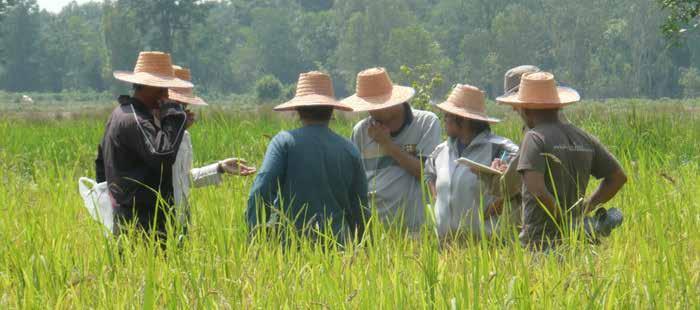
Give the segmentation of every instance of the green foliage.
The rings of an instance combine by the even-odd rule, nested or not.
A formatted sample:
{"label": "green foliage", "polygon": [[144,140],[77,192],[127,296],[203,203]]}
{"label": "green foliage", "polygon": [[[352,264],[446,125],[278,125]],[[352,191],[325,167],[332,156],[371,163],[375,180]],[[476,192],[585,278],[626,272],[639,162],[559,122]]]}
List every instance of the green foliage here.
{"label": "green foliage", "polygon": [[3,46],[2,53],[3,75],[0,81],[3,88],[10,91],[25,91],[36,89],[36,85],[39,78],[39,47],[40,25],[39,10],[35,0],[20,0],[13,4],[10,8],[2,23],[3,25],[1,29]]}
{"label": "green foliage", "polygon": [[284,100],[290,100],[295,97],[296,93],[296,84],[290,84],[283,89],[282,98]]}
{"label": "green foliage", "polygon": [[[322,0],[240,0],[218,1],[194,0],[107,0],[102,3],[70,4],[60,13],[39,12],[32,0],[13,0],[15,5],[8,7],[4,1],[3,26],[0,33],[0,89],[14,91],[108,90],[115,93],[128,92],[128,86],[113,80],[113,70],[131,70],[140,50],[162,50],[171,52],[175,63],[190,68],[200,94],[255,94],[255,81],[266,75],[274,75],[285,84],[295,83],[300,71],[321,70],[332,74],[338,97],[353,93],[356,73],[374,66],[385,67],[394,75],[399,75],[401,66],[413,67],[430,64],[447,82],[432,91],[446,93],[450,84],[469,83],[484,89],[491,98],[500,95],[504,71],[517,65],[532,64],[555,73],[559,80],[578,89],[588,98],[635,97],[682,97],[680,68],[696,67],[700,57],[700,35],[683,36],[680,44],[670,46],[660,29],[670,14],[676,21],[692,15],[694,1],[580,0],[350,0],[344,1]],[[696,18],[681,26],[690,29]]]}
{"label": "green foliage", "polygon": [[684,97],[689,98],[695,98],[700,97],[700,71],[696,68],[693,67],[683,70],[680,81],[681,87],[682,85]]}
{"label": "green foliage", "polygon": [[287,83],[295,82],[301,69],[301,65],[298,61],[300,54],[291,27],[291,21],[290,12],[280,8],[258,8],[253,10],[252,14],[253,18],[252,28],[254,45],[257,55],[256,59],[261,65],[263,72],[279,77],[282,82]]}
{"label": "green foliage", "polygon": [[660,4],[668,12],[668,16],[662,27],[664,33],[671,38],[678,39],[678,36],[682,34],[688,30],[687,27],[691,27],[691,29],[696,31],[700,22],[697,18],[700,16],[700,0],[657,0]]}
{"label": "green foliage", "polygon": [[274,76],[270,75],[266,75],[257,81],[255,87],[255,91],[258,99],[262,102],[267,102],[278,99],[282,95],[283,87],[282,83]]}
{"label": "green foliage", "polygon": [[433,110],[432,100],[435,90],[441,86],[444,82],[441,74],[433,69],[435,68],[430,64],[424,64],[414,67],[403,66],[400,68],[402,75],[402,80],[407,81],[416,92],[414,99],[412,99],[411,104],[413,107],[421,110]]}
{"label": "green foliage", "polygon": [[1,22],[7,12],[8,8],[14,4],[14,0],[0,0],[0,20]]}

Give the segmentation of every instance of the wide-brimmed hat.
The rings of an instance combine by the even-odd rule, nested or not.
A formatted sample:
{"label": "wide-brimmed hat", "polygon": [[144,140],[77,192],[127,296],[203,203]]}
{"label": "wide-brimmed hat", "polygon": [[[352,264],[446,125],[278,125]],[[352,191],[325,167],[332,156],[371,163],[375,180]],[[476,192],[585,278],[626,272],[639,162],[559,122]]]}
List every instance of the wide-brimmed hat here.
{"label": "wide-brimmed hat", "polygon": [[279,105],[274,108],[275,111],[289,111],[304,107],[331,107],[335,109],[346,111],[352,111],[352,108],[340,102],[335,98],[332,80],[328,74],[316,71],[313,71],[305,73],[301,73],[298,80],[295,97],[289,101]]}
{"label": "wide-brimmed hat", "polygon": [[193,88],[193,83],[176,78],[173,71],[171,57],[169,54],[161,52],[141,52],[138,58],[133,72],[121,71],[116,71],[112,74],[116,79],[130,83],[155,87],[168,88]]}
{"label": "wide-brimmed hat", "polygon": [[[168,95],[169,99],[179,102],[194,105],[201,105],[203,106],[208,105],[204,100],[199,97],[194,95],[192,88],[171,88]],[[191,73],[189,69],[185,68],[175,65],[172,66],[174,73],[174,75],[178,78],[185,81],[191,81]]]}
{"label": "wide-brimmed hat", "polygon": [[504,75],[504,94],[507,94],[516,92],[518,91],[522,76],[528,74],[542,71],[538,67],[531,65],[522,65],[513,68],[507,71]]}
{"label": "wide-brimmed hat", "polygon": [[394,85],[388,74],[384,68],[373,68],[362,71],[357,75],[356,92],[355,94],[341,101],[352,107],[354,111],[369,111],[385,109],[394,106],[407,102],[415,95],[415,90],[410,87]]}
{"label": "wide-brimmed hat", "polygon": [[437,105],[437,107],[445,112],[469,119],[477,120],[492,123],[500,122],[501,120],[487,116],[486,112],[485,95],[479,88],[469,85],[458,84],[453,90],[446,101]]}
{"label": "wide-brimmed hat", "polygon": [[558,109],[573,103],[580,101],[580,95],[576,90],[566,87],[558,87],[553,74],[546,72],[538,72],[523,75],[518,91],[514,93],[507,94],[496,99],[498,103],[507,104],[518,108],[535,109]]}

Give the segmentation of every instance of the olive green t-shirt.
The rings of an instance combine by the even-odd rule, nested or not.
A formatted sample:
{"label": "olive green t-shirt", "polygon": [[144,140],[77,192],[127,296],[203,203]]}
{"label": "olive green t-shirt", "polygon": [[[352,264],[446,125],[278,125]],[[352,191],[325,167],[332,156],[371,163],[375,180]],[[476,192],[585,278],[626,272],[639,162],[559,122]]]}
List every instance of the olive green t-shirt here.
{"label": "olive green t-shirt", "polygon": [[[520,151],[520,157],[517,168],[521,174],[527,171],[537,171],[544,174],[546,188],[556,199],[563,213],[568,212],[571,217],[576,218],[582,216],[583,206],[572,207],[579,199],[584,197],[590,176],[600,179],[608,176],[620,169],[620,165],[614,156],[594,137],[569,123],[554,122],[540,125],[530,130],[525,134]],[[523,183],[523,230],[521,236],[525,241],[542,239],[543,235],[547,238],[552,238],[556,236],[558,231],[552,220]]]}

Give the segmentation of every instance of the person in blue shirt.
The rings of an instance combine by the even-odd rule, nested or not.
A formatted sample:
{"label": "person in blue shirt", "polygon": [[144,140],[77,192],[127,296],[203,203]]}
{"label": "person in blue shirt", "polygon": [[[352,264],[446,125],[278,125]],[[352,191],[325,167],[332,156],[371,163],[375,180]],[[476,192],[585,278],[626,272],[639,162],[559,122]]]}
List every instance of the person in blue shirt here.
{"label": "person in blue shirt", "polygon": [[369,217],[367,205],[367,181],[358,149],[348,140],[333,132],[328,126],[334,109],[351,111],[351,108],[337,101],[334,96],[331,78],[327,74],[319,72],[308,72],[300,75],[295,96],[292,100],[276,107],[275,111],[297,111],[303,126],[294,130],[281,132],[273,138],[268,146],[264,160],[250,192],[246,213],[247,223],[252,233],[260,226],[283,225],[292,225],[298,234],[315,239],[322,235],[329,236],[331,232],[340,243],[344,243],[354,237],[360,237],[364,234],[365,222]]}

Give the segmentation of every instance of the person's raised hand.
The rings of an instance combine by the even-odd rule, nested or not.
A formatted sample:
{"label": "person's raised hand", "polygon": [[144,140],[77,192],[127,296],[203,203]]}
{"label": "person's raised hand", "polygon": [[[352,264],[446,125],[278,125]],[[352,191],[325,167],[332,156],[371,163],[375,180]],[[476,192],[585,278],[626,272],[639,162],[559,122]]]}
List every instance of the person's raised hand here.
{"label": "person's raised hand", "polygon": [[391,137],[389,128],[378,122],[374,121],[370,125],[368,129],[368,134],[370,138],[371,138],[380,145],[385,145],[391,142]]}
{"label": "person's raised hand", "polygon": [[257,171],[255,167],[251,167],[247,166],[247,162],[243,159],[233,158],[222,160],[219,164],[222,170],[227,173],[235,175],[248,176],[256,173]]}

